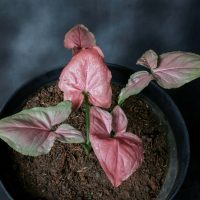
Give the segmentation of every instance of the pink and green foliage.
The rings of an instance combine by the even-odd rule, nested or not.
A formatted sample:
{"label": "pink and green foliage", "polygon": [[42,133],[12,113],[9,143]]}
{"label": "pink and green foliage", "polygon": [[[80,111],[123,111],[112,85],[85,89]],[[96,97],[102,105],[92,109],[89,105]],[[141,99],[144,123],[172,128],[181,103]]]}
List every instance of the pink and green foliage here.
{"label": "pink and green foliage", "polygon": [[129,96],[138,94],[139,93],[150,83],[150,81],[154,79],[152,75],[152,74],[148,73],[150,72],[144,71],[140,71],[131,75],[125,88],[122,89],[120,93],[118,102],[123,103],[123,101],[129,97]]}
{"label": "pink and green foliage", "polygon": [[195,53],[183,52],[171,52],[169,53],[165,53],[161,55],[160,56],[160,62],[159,67],[153,70],[154,76],[158,84],[164,88],[168,89],[181,87],[183,85],[199,77],[200,77],[200,55],[194,54]]}
{"label": "pink and green foliage", "polygon": [[[96,44],[96,40],[93,34],[84,25],[79,24],[66,33],[64,41],[64,46],[73,51],[73,57],[65,67],[62,72],[59,79],[59,88],[63,93],[65,101],[60,103],[56,106],[45,108],[41,107],[25,110],[6,118],[0,120],[0,138],[6,142],[14,149],[19,152],[26,155],[36,156],[48,153],[56,140],[66,143],[84,143],[84,147],[87,153],[91,152],[91,146],[108,178],[115,188],[117,187],[142,165],[144,158],[144,151],[141,139],[136,135],[127,131],[128,120],[124,112],[120,106],[116,106],[111,113],[100,108],[110,108],[112,100],[111,77],[111,73],[104,61],[104,56],[102,51]],[[121,90],[118,101],[119,104],[125,101],[128,97],[139,93],[149,84],[151,80],[155,80],[158,84],[164,88],[177,88],[192,80],[200,76],[200,56],[192,53],[178,52],[165,53],[159,56],[151,49],[143,54],[137,63],[146,67],[150,72],[144,71],[140,71],[133,74],[130,78],[126,87]],[[74,110],[79,108],[84,103],[86,130],[86,141],[81,133],[70,125],[62,122],[66,120],[71,112],[71,106]]]}
{"label": "pink and green foliage", "polygon": [[[116,187],[120,185],[125,180],[140,166],[144,158],[143,151],[142,142],[138,136],[130,132],[126,132],[128,121],[124,112],[119,106],[114,107],[112,114],[99,108],[109,108],[112,102],[111,73],[104,61],[104,55],[100,48],[96,44],[95,36],[83,25],[77,25],[70,30],[65,36],[64,43],[65,47],[71,49],[73,53],[73,57],[61,73],[59,80],[59,87],[63,92],[64,96],[64,100],[69,100],[60,103],[56,106],[45,108],[41,107],[25,110],[4,119],[0,120],[0,138],[6,142],[15,150],[25,155],[36,156],[48,153],[56,140],[66,143],[84,143],[84,147],[87,153],[91,151],[91,145],[101,165],[112,184]],[[73,110],[77,109],[84,103],[86,130],[86,141],[81,133],[67,123],[60,124],[66,120],[71,112],[71,106]],[[145,81],[147,85],[151,78],[147,72],[136,74],[140,82],[136,84],[140,85]],[[93,106],[90,113],[90,104],[94,105]],[[140,77],[144,77],[141,82]],[[115,132],[114,136],[112,130]]]}
{"label": "pink and green foliage", "polygon": [[[132,133],[126,132],[127,126],[128,121],[125,114],[122,109],[118,106],[116,106],[111,114],[108,112],[96,107],[91,107],[90,134],[90,138],[93,149],[99,161],[107,176],[113,185],[113,186],[117,187],[125,180],[134,172],[135,172],[142,162],[144,158],[143,153],[142,141],[139,137]],[[115,132],[112,136],[112,130]]]}
{"label": "pink and green foliage", "polygon": [[96,40],[94,35],[92,34],[94,33],[89,32],[88,28],[81,24],[79,24],[75,26],[65,34],[64,43],[65,48],[72,49],[75,53],[83,48],[88,48],[92,47],[96,45]]}
{"label": "pink and green foliage", "polygon": [[[116,106],[111,113],[100,108],[110,108],[112,99],[111,80],[111,73],[104,61],[104,56],[102,51],[96,44],[96,40],[93,34],[84,25],[79,24],[66,33],[64,41],[64,46],[73,51],[73,57],[65,67],[62,72],[59,79],[59,87],[64,95],[64,101],[55,106],[44,108],[39,107],[26,110],[0,120],[0,138],[6,142],[15,150],[25,155],[37,156],[48,153],[56,140],[66,143],[82,143],[87,153],[91,152],[91,146],[104,171],[114,187],[117,187],[142,165],[144,158],[144,151],[141,139],[136,135],[127,130],[128,121],[124,112],[120,106]],[[200,56],[192,53],[178,52],[165,53],[158,56],[152,49],[144,53],[137,63],[148,68],[150,72],[144,71],[140,71],[132,74],[125,88],[121,90],[118,101],[119,104],[125,101],[128,97],[139,93],[149,84],[151,80],[155,80],[158,84],[164,88],[176,88],[181,86],[190,81],[194,80],[200,76]],[[77,109],[84,103],[86,130],[86,141],[82,133],[68,124],[64,123],[71,112],[71,108]],[[90,103],[94,106],[90,108]]]}
{"label": "pink and green foliage", "polygon": [[84,139],[81,133],[68,124],[63,124],[59,126],[56,130],[53,130],[54,126],[59,124],[66,120],[71,112],[71,102],[67,101],[64,101],[55,106],[45,108],[41,107],[37,107],[30,109],[24,110],[18,113],[0,120],[0,138],[6,142],[10,146],[17,151],[25,155],[33,156],[37,156],[48,153],[53,145],[55,140],[57,139],[62,142],[67,143],[83,143]]}
{"label": "pink and green foliage", "polygon": [[[104,54],[96,44],[95,36],[83,25],[79,24],[66,33],[64,41],[64,46],[73,51],[73,57],[61,73],[59,80],[59,87],[63,92],[65,101],[55,106],[44,108],[39,107],[26,110],[0,120],[0,138],[6,142],[15,150],[25,155],[37,156],[48,153],[56,140],[66,143],[83,143],[87,153],[91,151],[91,146],[108,178],[115,188],[117,187],[142,165],[144,158],[144,151],[141,139],[136,135],[126,130],[128,122],[126,115],[120,106],[116,106],[111,113],[99,108],[110,108],[112,99],[111,80],[111,73],[104,61]],[[192,53],[178,52],[165,53],[159,56],[153,51],[149,50],[143,54],[137,63],[148,68],[150,72],[144,71],[140,71],[133,74],[130,78],[127,85],[120,93],[118,103],[120,104],[125,101],[128,97],[139,93],[148,85],[151,80],[155,80],[158,84],[164,88],[176,88],[181,86],[190,81],[194,80],[200,76],[200,56]],[[84,103],[86,123],[86,141],[81,133],[70,125],[62,122],[66,120],[71,112],[71,106],[74,110],[79,108]],[[90,104],[94,105],[90,110]]]}
{"label": "pink and green foliage", "polygon": [[140,65],[144,66],[145,67],[150,69],[154,69],[158,67],[159,58],[157,54],[152,50],[149,50],[147,51],[138,59],[137,64]]}
{"label": "pink and green foliage", "polygon": [[155,80],[160,86],[166,89],[177,88],[195,79],[200,77],[200,55],[188,52],[181,52],[181,51],[165,53],[159,56],[152,50],[147,50],[137,62],[137,64],[144,66],[150,69],[151,74],[147,72],[141,71],[143,72],[137,72],[131,76],[125,88],[120,93],[118,102],[121,103],[130,96],[137,94],[147,86],[151,80]]}
{"label": "pink and green foliage", "polygon": [[82,24],[78,24],[68,31],[65,35],[64,44],[65,48],[71,49],[73,54],[75,54],[79,52],[83,49],[93,48],[97,50],[102,57],[104,57],[104,55],[101,49],[97,46],[96,45],[96,40],[94,34],[89,31],[87,27],[86,27]]}
{"label": "pink and green foliage", "polygon": [[93,105],[105,108],[109,108],[111,104],[112,91],[110,86],[111,78],[111,73],[104,61],[102,57],[93,47],[92,49],[85,49],[80,51],[80,52],[73,56],[71,60],[63,70],[60,76],[59,83],[59,87],[64,93],[64,99],[72,101],[73,105],[73,109],[79,108],[83,102],[84,98],[84,93],[87,93],[89,96],[89,102]]}
{"label": "pink and green foliage", "polygon": [[[141,140],[135,135],[126,131],[128,121],[122,109],[118,106],[113,110],[112,115],[108,112],[103,110],[99,107],[105,108],[109,108],[111,104],[112,91],[110,83],[111,79],[111,75],[110,71],[105,64],[103,58],[103,54],[100,48],[95,43],[94,35],[83,25],[77,25],[66,34],[64,43],[65,47],[72,49],[74,56],[62,72],[59,81],[59,87],[64,93],[64,99],[72,101],[73,105],[73,109],[78,109],[84,101],[86,116],[86,138],[87,138],[85,146],[86,152],[90,151],[90,145],[92,145],[94,151],[101,165],[112,184],[116,187],[120,185],[125,180],[140,166],[143,160],[143,149]],[[98,107],[94,107],[93,106],[89,113],[90,107],[88,103]],[[117,134],[112,137],[112,129]]]}

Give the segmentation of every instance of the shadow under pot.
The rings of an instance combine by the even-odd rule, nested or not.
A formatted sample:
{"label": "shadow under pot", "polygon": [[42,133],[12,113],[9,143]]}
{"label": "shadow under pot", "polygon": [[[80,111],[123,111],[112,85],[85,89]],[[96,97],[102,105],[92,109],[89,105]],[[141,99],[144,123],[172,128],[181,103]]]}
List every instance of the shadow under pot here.
{"label": "shadow under pot", "polygon": [[[2,161],[0,167],[0,199],[6,200],[17,199],[86,199],[132,199],[136,200],[145,199],[168,200],[173,199],[180,188],[184,180],[188,166],[190,153],[188,133],[183,119],[177,107],[168,95],[152,82],[140,95],[130,97],[124,104],[123,107],[129,121],[128,129],[142,138],[145,151],[145,158],[142,166],[117,188],[113,188],[99,164],[93,152],[88,157],[85,153],[81,145],[64,144],[56,142],[50,153],[37,157],[24,156],[14,151],[6,144],[2,140],[0,143],[0,157]],[[8,116],[20,111],[25,108],[54,105],[62,100],[63,96],[57,85],[57,82],[62,69],[57,69],[43,75],[31,81],[19,89],[9,100],[1,112],[1,118]],[[125,67],[111,64],[108,65],[112,73],[113,105],[116,104],[117,97],[121,89],[126,83],[133,71]],[[82,108],[75,113],[70,115],[70,120],[73,125],[84,132],[84,126],[82,116],[83,110]]]}

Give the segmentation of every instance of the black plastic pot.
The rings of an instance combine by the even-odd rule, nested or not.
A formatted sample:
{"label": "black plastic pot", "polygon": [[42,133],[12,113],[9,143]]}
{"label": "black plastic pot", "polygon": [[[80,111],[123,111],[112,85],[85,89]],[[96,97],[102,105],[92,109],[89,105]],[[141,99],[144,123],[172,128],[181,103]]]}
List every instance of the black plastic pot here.
{"label": "black plastic pot", "polygon": [[[184,180],[187,170],[189,162],[190,152],[188,132],[183,119],[178,109],[169,96],[161,89],[152,82],[142,93],[145,99],[152,107],[155,113],[166,127],[168,134],[168,138],[170,159],[168,172],[163,186],[156,200],[170,200],[174,198],[177,192],[180,188]],[[58,78],[62,69],[57,69],[43,75],[31,81],[18,90],[11,98],[8,102],[3,109],[1,113],[1,118],[5,117],[21,110],[24,101],[32,94],[36,92],[39,88],[56,80],[58,80]],[[122,84],[126,84],[128,79],[133,72],[125,67],[109,64],[113,77],[113,81]],[[0,182],[0,199],[5,200],[10,200],[12,199],[9,194],[6,190],[4,185]],[[3,169],[0,169],[2,174]]]}

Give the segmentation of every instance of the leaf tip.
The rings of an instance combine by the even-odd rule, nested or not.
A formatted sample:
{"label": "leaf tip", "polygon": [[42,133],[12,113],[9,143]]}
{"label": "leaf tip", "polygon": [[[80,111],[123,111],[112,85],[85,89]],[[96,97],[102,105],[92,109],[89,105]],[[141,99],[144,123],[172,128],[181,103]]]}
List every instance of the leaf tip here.
{"label": "leaf tip", "polygon": [[158,62],[158,56],[155,51],[154,51],[150,49],[151,50],[147,50],[137,61],[136,64],[139,65],[152,69],[153,69],[157,68]]}
{"label": "leaf tip", "polygon": [[88,28],[84,25],[82,24],[78,24],[73,27],[65,34],[64,43],[64,47],[68,49],[72,49],[72,52],[75,54],[79,52],[82,48],[88,48],[93,46],[96,44],[96,40],[94,34],[88,30]]}

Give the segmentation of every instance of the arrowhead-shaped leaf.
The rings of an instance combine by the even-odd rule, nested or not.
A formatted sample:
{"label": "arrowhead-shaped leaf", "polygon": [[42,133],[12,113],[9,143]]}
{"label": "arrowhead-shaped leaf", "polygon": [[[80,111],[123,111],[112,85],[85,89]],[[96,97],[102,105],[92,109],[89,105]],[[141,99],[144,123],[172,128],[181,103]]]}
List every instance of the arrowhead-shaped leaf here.
{"label": "arrowhead-shaped leaf", "polygon": [[152,79],[153,81],[153,77],[149,72],[145,71],[140,71],[131,75],[128,81],[128,83],[125,88],[122,89],[119,96],[118,103],[120,104],[124,102],[124,100],[128,98],[129,96],[138,94],[139,93],[149,84]]}
{"label": "arrowhead-shaped leaf", "polygon": [[177,88],[195,79],[200,77],[200,55],[194,54],[195,53],[181,52],[169,52],[171,53],[167,53],[160,55],[160,63],[158,68],[154,69],[153,70],[153,74],[156,79],[157,83],[164,88],[170,89],[171,88]]}
{"label": "arrowhead-shaped leaf", "polygon": [[[135,135],[131,133],[123,132],[116,133],[115,137],[111,137],[110,133],[111,133],[112,116],[108,112],[96,107],[91,108],[90,138],[93,149],[99,161],[107,176],[113,185],[113,186],[117,187],[133,173],[141,164],[143,160],[143,149],[141,140]],[[119,107],[114,112],[121,114],[124,111],[119,111]],[[125,118],[120,116],[116,117],[115,115],[115,119],[121,119]],[[118,127],[114,127],[115,131]]]}
{"label": "arrowhead-shaped leaf", "polygon": [[93,49],[86,49],[81,51],[77,54],[73,56],[73,57],[66,67],[62,71],[59,82],[59,87],[64,93],[64,99],[72,101],[73,105],[73,109],[79,108],[83,101],[84,97],[83,93],[88,93],[89,97],[89,101],[92,105],[99,106],[105,108],[109,108],[111,104],[112,90],[110,85],[111,79],[111,73],[110,71],[104,62],[103,58],[99,54],[96,50],[92,48]]}
{"label": "arrowhead-shaped leaf", "polygon": [[141,57],[142,58],[139,58],[136,64],[138,64],[148,68],[153,69],[157,68],[158,62],[158,56],[153,50],[149,50],[145,52]]}
{"label": "arrowhead-shaped leaf", "polygon": [[96,42],[94,35],[88,30],[88,28],[81,24],[78,24],[66,33],[64,41],[64,46],[69,49],[73,49],[75,52],[75,54],[79,50],[83,48],[89,48],[93,46],[95,46]]}
{"label": "arrowhead-shaped leaf", "polygon": [[[48,153],[53,145],[57,135],[52,129],[54,125],[56,125],[66,120],[71,112],[71,102],[67,101],[64,101],[55,106],[44,108],[40,107],[24,110],[18,113],[0,120],[0,138],[6,142],[10,146],[17,151],[25,155],[36,156]],[[59,134],[60,138],[60,131]]]}

